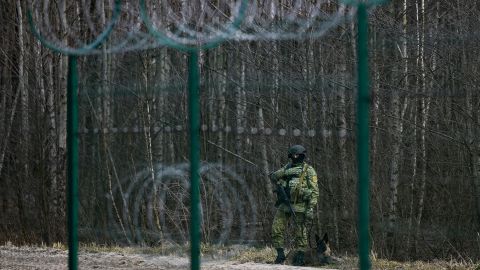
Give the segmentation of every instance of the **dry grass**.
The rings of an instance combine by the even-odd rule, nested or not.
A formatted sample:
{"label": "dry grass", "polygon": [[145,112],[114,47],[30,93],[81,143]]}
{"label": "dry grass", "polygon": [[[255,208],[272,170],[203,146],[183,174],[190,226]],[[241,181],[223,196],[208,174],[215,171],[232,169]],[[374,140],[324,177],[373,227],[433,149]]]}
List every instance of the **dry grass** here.
{"label": "dry grass", "polygon": [[188,246],[184,246],[176,244],[161,245],[152,247],[150,246],[124,246],[108,245],[104,245],[93,243],[82,243],[80,246],[80,250],[85,252],[92,253],[111,252],[121,254],[148,254],[171,255],[175,255],[179,256],[182,255],[186,255],[188,251]]}
{"label": "dry grass", "polygon": [[411,270],[473,270],[480,270],[480,264],[472,263],[461,262],[451,261],[440,261],[440,260],[429,262],[418,261],[412,262],[401,262],[391,261],[380,259],[376,259],[378,260],[373,261],[373,269]]}
{"label": "dry grass", "polygon": [[[383,259],[374,259],[372,262],[372,269],[377,270],[480,270],[480,262],[476,263],[459,262],[455,261],[439,261],[425,262],[421,261],[409,262],[403,262],[391,261]],[[271,263],[275,258],[276,253],[274,249],[270,247],[264,248],[250,248],[243,251],[238,255],[232,258],[241,263],[251,262],[264,263]],[[358,258],[351,256],[344,256],[346,257],[341,257],[337,263],[330,265],[324,267],[326,268],[332,268],[345,270],[358,269]],[[322,267],[317,267],[321,269]]]}
{"label": "dry grass", "polygon": [[[126,246],[104,245],[93,243],[82,243],[80,246],[80,250],[84,252],[91,253],[111,252],[121,254],[152,254],[170,256],[188,257],[190,253],[189,245],[181,245],[173,243],[167,243],[156,246]],[[242,245],[237,245],[229,246],[204,244],[202,242],[200,251],[202,256],[214,259],[230,259],[249,249],[249,247]]]}
{"label": "dry grass", "polygon": [[237,256],[233,257],[233,260],[235,260],[241,263],[251,262],[262,263],[270,263],[274,261],[276,256],[276,250],[270,247],[265,247],[267,248],[249,248],[239,253]]}
{"label": "dry grass", "polygon": [[[247,263],[251,262],[268,264],[274,261],[276,254],[275,250],[271,247],[256,248],[238,245],[232,246],[223,246],[202,244],[201,249],[202,256],[214,259],[225,259],[239,262],[240,263]],[[151,254],[177,256],[185,257],[189,255],[189,248],[188,246],[169,243],[153,247],[147,246],[131,246],[125,247],[121,246],[103,245],[92,243],[83,243],[79,246],[81,251],[89,253],[105,253],[128,254]],[[443,261],[439,260],[427,262],[423,261],[405,262],[392,261],[383,259],[378,259],[373,256],[372,265],[372,270],[480,270],[480,262],[461,262],[452,260],[448,261]],[[325,266],[328,268],[332,268],[345,270],[358,269],[358,258],[351,256],[342,256],[336,264]],[[61,243],[54,243],[53,248],[60,250],[68,250],[67,246]],[[12,245],[8,241],[7,246]]]}

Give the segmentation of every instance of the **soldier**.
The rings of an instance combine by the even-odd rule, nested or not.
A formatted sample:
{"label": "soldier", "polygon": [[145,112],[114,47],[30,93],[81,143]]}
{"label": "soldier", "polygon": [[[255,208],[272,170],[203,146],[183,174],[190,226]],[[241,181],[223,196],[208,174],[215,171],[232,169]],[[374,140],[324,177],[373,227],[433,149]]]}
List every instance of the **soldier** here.
{"label": "soldier", "polygon": [[[295,230],[295,245],[296,251],[294,254],[293,265],[301,266],[304,265],[304,257],[307,246],[307,235],[306,224],[313,220],[313,210],[316,205],[319,193],[317,182],[317,175],[314,169],[304,161],[306,156],[306,151],[304,147],[300,145],[294,145],[288,151],[288,157],[291,161],[284,167],[274,172],[270,176],[272,181],[277,184],[277,195],[279,199],[275,205],[278,206],[272,225],[272,238],[274,247],[277,251],[277,256],[275,260],[275,264],[283,264],[286,258],[284,251],[284,235],[290,218],[294,218]],[[280,192],[288,198],[281,198],[283,197]],[[284,192],[278,189],[283,187]]]}

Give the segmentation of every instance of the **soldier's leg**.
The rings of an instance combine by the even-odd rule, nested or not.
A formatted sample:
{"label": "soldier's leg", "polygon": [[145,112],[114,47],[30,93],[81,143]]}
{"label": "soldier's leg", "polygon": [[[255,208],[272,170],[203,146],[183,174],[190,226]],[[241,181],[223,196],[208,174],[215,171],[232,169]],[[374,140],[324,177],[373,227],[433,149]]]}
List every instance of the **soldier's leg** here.
{"label": "soldier's leg", "polygon": [[272,243],[274,248],[283,248],[284,244],[285,231],[286,231],[288,220],[287,213],[279,209],[277,209],[276,213],[273,220],[272,227]]}
{"label": "soldier's leg", "polygon": [[307,234],[307,230],[305,222],[305,214],[303,213],[298,213],[297,211],[296,216],[296,222],[297,226],[295,229],[295,244],[296,250],[293,261],[293,265],[302,266],[305,264],[305,258],[304,260],[305,253],[308,243]]}
{"label": "soldier's leg", "polygon": [[298,251],[305,251],[308,245],[307,232],[306,224],[306,220],[304,216],[306,214],[298,212],[296,214],[296,222],[297,226],[295,229],[295,246]]}
{"label": "soldier's leg", "polygon": [[277,256],[274,263],[279,264],[283,263],[285,260],[285,256],[283,246],[284,248],[284,237],[285,231],[287,227],[288,222],[288,218],[287,214],[283,211],[279,209],[277,209],[273,222],[272,227],[272,243],[274,247],[277,251]]}

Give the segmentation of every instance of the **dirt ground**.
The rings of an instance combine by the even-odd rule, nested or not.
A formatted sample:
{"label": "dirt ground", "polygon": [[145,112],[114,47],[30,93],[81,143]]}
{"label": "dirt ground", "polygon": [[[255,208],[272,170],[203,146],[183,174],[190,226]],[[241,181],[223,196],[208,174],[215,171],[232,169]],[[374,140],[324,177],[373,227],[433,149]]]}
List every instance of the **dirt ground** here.
{"label": "dirt ground", "polygon": [[[123,254],[111,252],[102,252],[94,253],[80,252],[78,257],[79,263],[79,269],[175,269],[189,269],[189,258],[170,256],[158,256],[150,254]],[[41,247],[18,247],[10,245],[0,246],[0,269],[23,270],[40,270],[67,269],[67,251],[53,248]],[[265,269],[290,270],[298,269],[307,270],[319,269],[310,267],[297,267],[282,265],[276,265],[252,263],[239,263],[235,261],[204,259],[201,266],[202,269],[222,270],[230,269],[237,270],[261,270]]]}

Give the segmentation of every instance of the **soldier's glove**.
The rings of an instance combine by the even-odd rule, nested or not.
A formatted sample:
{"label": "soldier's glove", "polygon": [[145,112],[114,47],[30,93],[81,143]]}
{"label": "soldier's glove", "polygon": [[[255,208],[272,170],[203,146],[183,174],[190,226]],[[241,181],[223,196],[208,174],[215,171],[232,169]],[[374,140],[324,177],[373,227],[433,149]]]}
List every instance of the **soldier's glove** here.
{"label": "soldier's glove", "polygon": [[311,221],[314,219],[314,209],[312,208],[307,208],[305,214],[306,220],[310,222]]}
{"label": "soldier's glove", "polygon": [[280,170],[278,171],[271,172],[268,174],[268,178],[269,177],[271,181],[275,182],[284,177],[283,173],[284,174],[282,170]]}

